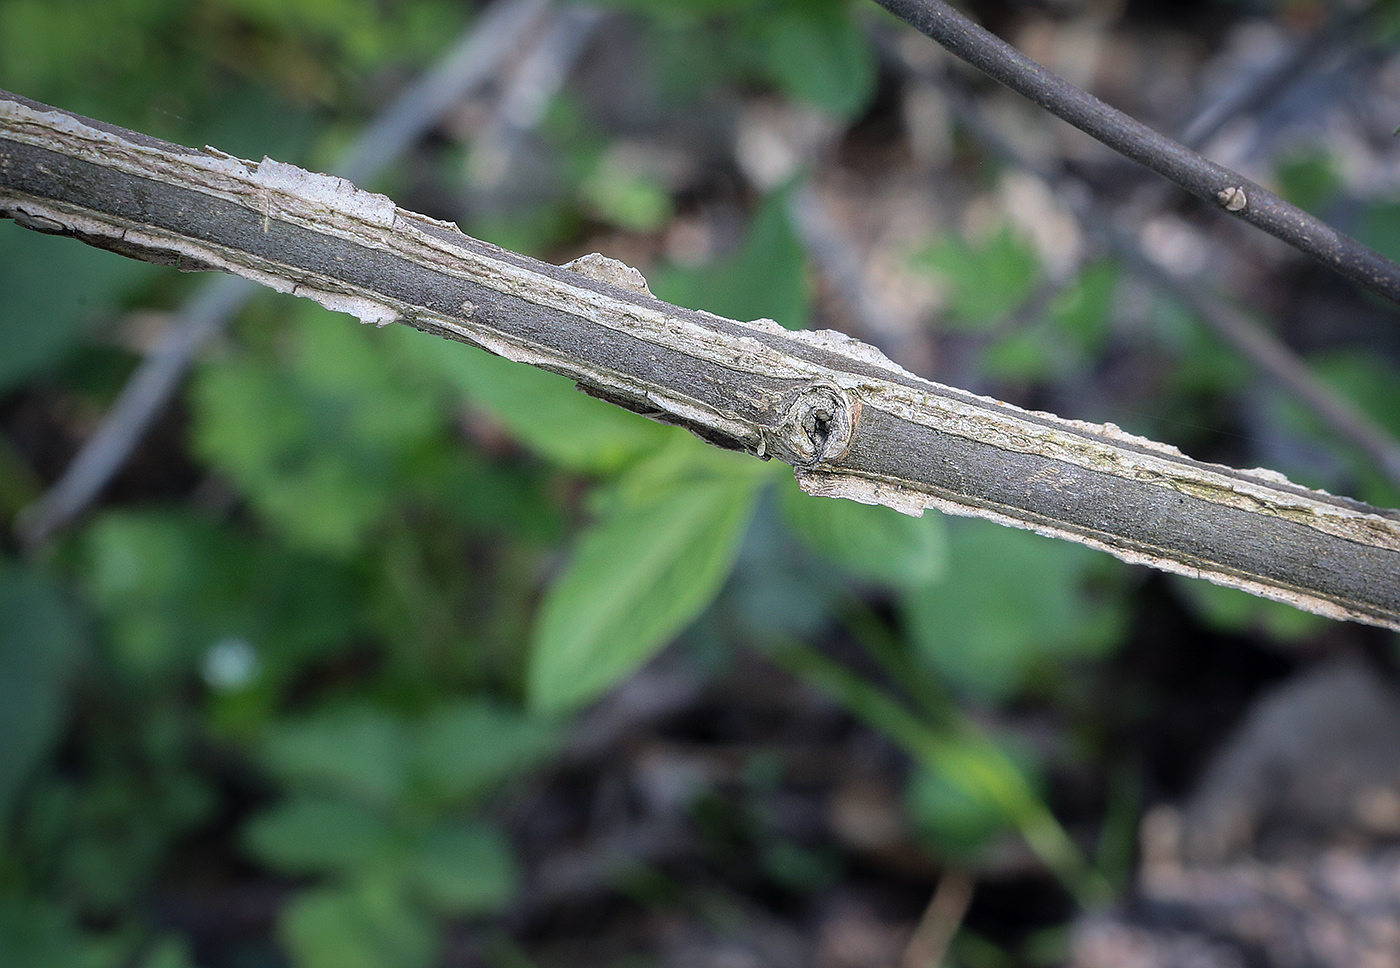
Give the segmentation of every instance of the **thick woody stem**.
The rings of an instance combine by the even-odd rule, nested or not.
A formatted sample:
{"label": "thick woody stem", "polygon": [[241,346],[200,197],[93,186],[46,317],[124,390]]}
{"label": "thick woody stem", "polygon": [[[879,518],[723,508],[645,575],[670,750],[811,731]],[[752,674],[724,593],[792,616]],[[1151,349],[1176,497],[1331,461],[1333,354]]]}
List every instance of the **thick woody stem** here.
{"label": "thick woody stem", "polygon": [[399,209],[388,198],[358,190],[347,181],[267,160],[249,163],[209,149],[197,151],[93,122],[0,91],[0,213],[36,230],[69,235],[128,255],[191,269],[222,269],[380,325],[396,321],[570,376],[586,391],[664,422],[679,424],[714,444],[787,461],[807,492],[881,504],[915,515],[930,507],[1022,527],[1106,550],[1120,558],[1232,586],[1326,615],[1400,629],[1400,514],[1303,488],[1270,471],[1241,471],[1191,460],[1171,447],[1126,434],[1116,427],[1065,420],[927,381],[904,371],[872,348],[833,332],[793,333],[769,321],[742,322],[669,305],[652,297],[641,280],[605,260],[579,260],[576,270],[542,263],[470,238],[453,226]]}

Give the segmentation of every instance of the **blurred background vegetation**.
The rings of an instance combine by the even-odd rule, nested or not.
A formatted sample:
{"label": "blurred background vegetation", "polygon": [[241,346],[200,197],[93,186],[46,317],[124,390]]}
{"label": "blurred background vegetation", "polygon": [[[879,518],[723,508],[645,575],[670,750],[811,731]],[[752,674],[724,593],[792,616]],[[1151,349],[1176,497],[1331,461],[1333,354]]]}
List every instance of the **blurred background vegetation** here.
{"label": "blurred background vegetation", "polygon": [[[205,281],[3,224],[0,236],[0,964],[44,968],[416,968],[437,965],[1090,965],[1075,919],[1132,896],[1152,808],[1187,803],[1207,764],[1270,686],[1349,656],[1393,672],[1395,637],[1144,571],[1082,548],[976,522],[806,498],[786,468],[727,453],[577,393],[567,381],[396,326],[374,331],[293,298],[260,293],[215,343],[94,508],[47,540],[27,545],[13,522],[63,473],[148,349]],[[1209,460],[1278,469],[1303,482],[1395,508],[1397,486],[1117,256],[1069,189],[1025,172],[981,136],[967,105],[1029,157],[1065,167],[1154,253],[1258,313],[1338,391],[1400,434],[1400,336],[1392,309],[1148,181],[1036,110],[974,79],[872,5],[832,0],[620,0],[598,7],[547,3],[496,73],[464,98],[370,187],[477,236],[556,263],[596,250],[642,268],[658,297],[730,316],[845,330],[923,375],[1073,418],[1115,422]],[[359,131],[492,6],[446,0],[0,0],[0,88],[177,142],[330,170]],[[1336,34],[1277,88],[1236,106],[1212,153],[1393,255],[1400,254],[1400,69],[1390,3],[1361,18],[1324,1],[985,0],[968,6],[1031,54],[1169,133],[1240,93],[1313,36]]]}

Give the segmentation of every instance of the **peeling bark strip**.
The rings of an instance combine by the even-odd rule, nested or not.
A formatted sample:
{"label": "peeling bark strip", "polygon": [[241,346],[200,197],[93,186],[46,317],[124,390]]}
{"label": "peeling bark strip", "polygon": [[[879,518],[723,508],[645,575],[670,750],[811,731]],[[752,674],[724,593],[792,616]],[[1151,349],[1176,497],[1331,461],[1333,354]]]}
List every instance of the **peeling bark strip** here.
{"label": "peeling bark strip", "polygon": [[63,234],[134,257],[195,269],[226,270],[380,325],[395,321],[567,375],[588,392],[656,419],[684,426],[711,443],[789,462],[805,491],[921,513],[926,507],[985,518],[1090,545],[1129,561],[1218,582],[1322,614],[1400,629],[1400,514],[1299,487],[1269,470],[1241,471],[1191,460],[1171,447],[1127,434],[1115,427],[1065,420],[919,379],[873,349],[832,331],[794,334],[767,320],[745,323],[666,304],[651,296],[639,274],[608,260],[586,257],[567,268],[545,264],[470,238],[453,226],[399,209],[386,197],[275,161],[245,162],[211,149],[196,151],[81,118],[0,91],[0,214],[39,231]]}

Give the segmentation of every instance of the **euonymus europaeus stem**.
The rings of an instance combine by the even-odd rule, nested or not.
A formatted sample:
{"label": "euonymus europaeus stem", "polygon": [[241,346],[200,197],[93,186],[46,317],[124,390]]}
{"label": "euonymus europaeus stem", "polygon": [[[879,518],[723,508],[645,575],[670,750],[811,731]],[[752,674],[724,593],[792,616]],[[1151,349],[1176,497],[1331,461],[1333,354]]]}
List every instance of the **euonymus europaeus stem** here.
{"label": "euonymus europaeus stem", "polygon": [[1098,547],[1125,560],[1217,582],[1323,614],[1400,629],[1400,514],[1298,486],[1267,470],[1242,471],[1192,460],[1173,448],[1105,426],[1066,420],[921,379],[862,344],[831,331],[792,333],[768,321],[742,322],[667,304],[652,297],[638,275],[607,259],[584,260],[571,269],[543,263],[465,236],[453,225],[416,215],[344,181],[272,161],[247,162],[211,149],[195,150],[85,119],[0,91],[0,214],[38,231],[67,235],[129,256],[194,269],[224,270],[380,325],[397,322],[568,375],[585,391],[660,420],[684,426],[708,442],[790,462],[805,491],[922,513],[925,508],[981,517]]}

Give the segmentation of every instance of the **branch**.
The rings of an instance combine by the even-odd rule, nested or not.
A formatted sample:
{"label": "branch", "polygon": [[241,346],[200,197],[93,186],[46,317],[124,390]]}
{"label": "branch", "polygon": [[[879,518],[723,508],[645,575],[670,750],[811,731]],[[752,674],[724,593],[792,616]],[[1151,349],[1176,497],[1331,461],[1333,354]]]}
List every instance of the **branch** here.
{"label": "branch", "polygon": [[1121,154],[1158,173],[1192,194],[1250,223],[1393,302],[1400,303],[1400,266],[1234,171],[1157,132],[1061,78],[955,10],[943,0],[876,0],[880,5],[963,60]]}
{"label": "branch", "polygon": [[192,269],[222,269],[380,325],[395,321],[570,376],[587,392],[662,421],[682,425],[711,443],[789,462],[806,492],[886,505],[915,515],[930,507],[1030,529],[1096,547],[1129,561],[1208,579],[1324,614],[1400,629],[1400,515],[1294,485],[1271,471],[1239,471],[1191,460],[1170,447],[1103,426],[1061,419],[923,380],[899,368],[873,349],[833,332],[793,333],[765,320],[747,323],[668,305],[651,296],[637,272],[600,258],[580,260],[577,271],[542,263],[467,237],[454,226],[399,209],[388,198],[355,189],[349,182],[264,159],[260,164],[165,143],[0,93],[0,213],[38,231],[65,234],[124,254]]}

